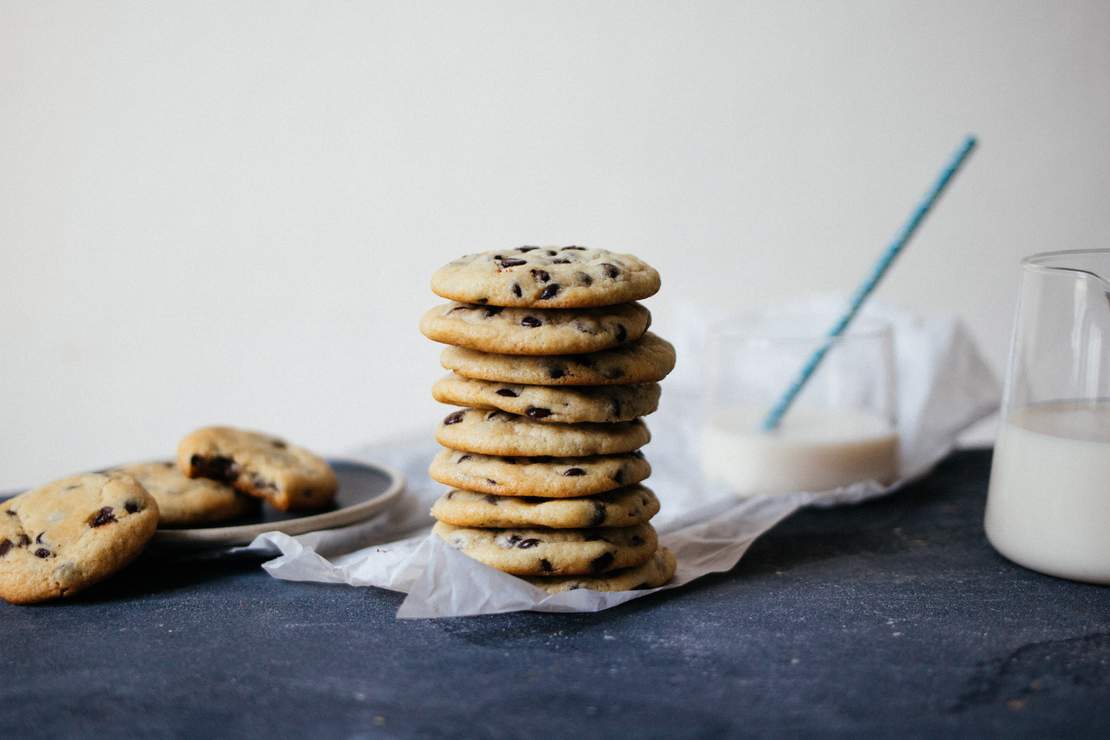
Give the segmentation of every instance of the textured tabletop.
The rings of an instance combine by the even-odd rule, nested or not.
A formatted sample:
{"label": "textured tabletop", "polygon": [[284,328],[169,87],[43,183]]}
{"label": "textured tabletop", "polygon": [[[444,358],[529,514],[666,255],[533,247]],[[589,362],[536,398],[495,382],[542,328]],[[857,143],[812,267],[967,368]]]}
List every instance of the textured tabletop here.
{"label": "textured tabletop", "polygon": [[520,614],[435,621],[395,621],[400,595],[379,590],[281,582],[268,577],[253,560],[230,563],[142,561],[111,582],[75,600],[41,607],[0,606],[0,727],[6,737],[81,735],[226,736],[614,737],[618,736],[713,737],[728,734],[1006,735],[1050,732],[1106,737],[1110,723],[1110,589],[1053,579],[1015,567],[992,552],[980,529],[990,453],[976,450],[954,455],[929,478],[893,497],[857,507],[801,512],[757,542],[737,570],[595,615]]}

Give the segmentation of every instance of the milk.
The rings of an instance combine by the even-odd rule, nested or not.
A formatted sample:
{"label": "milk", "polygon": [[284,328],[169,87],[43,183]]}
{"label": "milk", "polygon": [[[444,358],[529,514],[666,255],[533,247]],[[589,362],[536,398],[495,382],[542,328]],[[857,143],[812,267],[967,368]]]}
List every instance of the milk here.
{"label": "milk", "polygon": [[852,409],[795,408],[790,410],[776,430],[764,433],[759,426],[768,409],[735,407],[711,416],[703,436],[703,468],[708,480],[742,497],[798,491],[825,491],[859,481],[873,480],[890,483],[896,476],[898,460],[898,435],[886,420]]}
{"label": "milk", "polygon": [[994,453],[985,523],[988,539],[1001,554],[1026,567],[1064,578],[1110,584],[1110,403],[1104,402],[1061,402],[1025,407],[1012,411],[1001,429]]}

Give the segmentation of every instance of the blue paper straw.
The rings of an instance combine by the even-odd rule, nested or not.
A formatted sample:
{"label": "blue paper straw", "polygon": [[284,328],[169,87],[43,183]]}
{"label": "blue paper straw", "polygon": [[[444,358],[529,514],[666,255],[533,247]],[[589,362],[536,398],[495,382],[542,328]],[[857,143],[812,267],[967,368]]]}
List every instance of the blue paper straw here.
{"label": "blue paper straw", "polygon": [[940,174],[925,197],[921,200],[909,218],[877,261],[869,275],[854,293],[847,310],[831,328],[822,344],[809,358],[794,381],[763,420],[762,429],[768,432],[774,430],[838,338],[843,334],[866,300],[876,287],[913,235],[976,145],[976,138],[969,134]]}

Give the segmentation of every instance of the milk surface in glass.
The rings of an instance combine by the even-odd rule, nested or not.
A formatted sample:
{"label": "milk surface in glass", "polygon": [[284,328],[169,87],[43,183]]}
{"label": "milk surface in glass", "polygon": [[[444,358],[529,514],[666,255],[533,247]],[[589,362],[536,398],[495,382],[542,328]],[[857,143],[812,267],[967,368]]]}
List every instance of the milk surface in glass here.
{"label": "milk surface in glass", "polygon": [[860,481],[890,482],[896,477],[898,465],[898,435],[889,421],[868,412],[849,408],[792,408],[775,431],[765,432],[759,428],[767,408],[738,406],[729,408],[712,416],[706,426],[703,439],[703,468],[709,482],[742,497],[800,491],[817,492],[829,490]]}
{"label": "milk surface in glass", "polygon": [[1110,400],[1044,403],[1013,409],[1003,425],[995,449],[985,521],[986,534],[996,550],[1017,563],[1042,572],[1066,578],[1110,584]]}

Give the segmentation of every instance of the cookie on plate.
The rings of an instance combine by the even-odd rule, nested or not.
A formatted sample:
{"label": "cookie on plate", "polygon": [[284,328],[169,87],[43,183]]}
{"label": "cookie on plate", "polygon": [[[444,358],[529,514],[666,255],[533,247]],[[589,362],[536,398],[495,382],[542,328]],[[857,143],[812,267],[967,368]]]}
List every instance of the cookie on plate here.
{"label": "cookie on plate", "polygon": [[549,386],[596,386],[647,383],[661,381],[675,366],[675,351],[671,344],[649,331],[638,340],[616,348],[587,354],[533,357],[488,353],[461,347],[446,347],[441,354],[441,364],[447,369],[469,378],[506,383]]}
{"label": "cookie on plate", "polygon": [[496,409],[546,422],[567,423],[590,422],[608,423],[631,420],[653,413],[657,408],[661,390],[657,383],[596,387],[557,387],[499,383],[468,378],[452,373],[442,378],[433,385],[434,399],[443,403],[474,408]]}
{"label": "cookie on plate", "polygon": [[511,308],[457,303],[436,306],[425,313],[420,324],[421,333],[434,341],[471,348],[486,352],[520,355],[551,355],[593,352],[614,347],[637,339],[644,334],[651,322],[649,311],[638,303],[575,310]]}
{"label": "cookie on plate", "polygon": [[523,246],[515,249],[491,251],[461,257],[436,271],[432,278],[432,290],[442,297],[461,302],[511,307],[574,308],[615,305],[649,297],[660,289],[660,276],[654,268],[634,256],[578,246],[550,247]]}
{"label": "cookie on plate", "polygon": [[334,472],[326,461],[307,450],[270,435],[229,427],[215,426],[196,430],[180,441],[178,448],[178,465],[189,478],[208,478],[229,484],[240,492],[264,499],[281,511],[315,509],[325,506],[333,500],[338,488],[338,482]]}
{"label": "cookie on plate", "polygon": [[0,503],[0,597],[12,603],[28,604],[71,595],[102,580],[123,568],[141,552],[156,531],[159,516],[157,503],[134,478],[118,473],[74,475],[39,487]]}
{"label": "cookie on plate", "polygon": [[651,524],[620,528],[573,529],[536,529],[532,528],[488,529],[458,527],[438,521],[432,530],[450,546],[478,561],[502,571],[516,575],[598,575],[618,569],[636,566],[648,560],[657,548],[657,536]]}
{"label": "cookie on plate", "polygon": [[641,420],[608,424],[548,424],[503,412],[467,408],[447,415],[441,423],[436,436],[438,443],[452,449],[489,455],[516,456],[546,456],[569,457],[626,453],[639,449],[650,441],[650,432]]}
{"label": "cookie on plate", "polygon": [[632,486],[625,488],[581,498],[546,499],[533,497],[503,496],[460,490],[449,491],[436,501],[431,510],[432,517],[455,526],[489,528],[546,527],[559,529],[595,527],[626,527],[644,523],[651,519],[659,510],[659,503],[652,491],[644,486]]}
{"label": "cookie on plate", "polygon": [[438,482],[455,488],[504,496],[527,496],[549,498],[565,498],[586,496],[612,490],[645,480],[651,473],[650,465],[641,452],[615,455],[571,458],[537,457],[501,457],[444,449],[435,456],[429,470],[429,475]]}
{"label": "cookie on plate", "polygon": [[541,577],[528,577],[524,580],[549,593],[556,593],[580,589],[610,592],[648,589],[663,586],[673,577],[676,569],[676,559],[672,552],[665,548],[659,548],[647,561],[640,565],[599,576]]}
{"label": "cookie on plate", "polygon": [[154,498],[158,504],[160,527],[179,527],[219,523],[238,518],[258,509],[258,500],[238,493],[228,485],[205,478],[188,479],[173,462],[149,462],[121,466],[112,470],[134,477]]}

